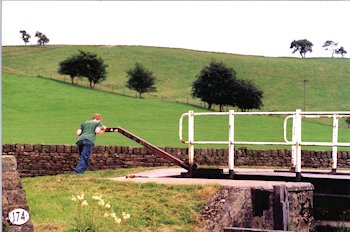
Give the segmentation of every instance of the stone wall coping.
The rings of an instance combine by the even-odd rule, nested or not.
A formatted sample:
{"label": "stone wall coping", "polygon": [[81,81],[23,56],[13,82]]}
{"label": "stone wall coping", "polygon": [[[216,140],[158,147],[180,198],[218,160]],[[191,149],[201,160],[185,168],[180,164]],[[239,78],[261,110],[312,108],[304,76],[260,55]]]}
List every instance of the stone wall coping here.
{"label": "stone wall coping", "polygon": [[2,171],[16,171],[17,169],[17,162],[15,156],[11,155],[2,155]]}

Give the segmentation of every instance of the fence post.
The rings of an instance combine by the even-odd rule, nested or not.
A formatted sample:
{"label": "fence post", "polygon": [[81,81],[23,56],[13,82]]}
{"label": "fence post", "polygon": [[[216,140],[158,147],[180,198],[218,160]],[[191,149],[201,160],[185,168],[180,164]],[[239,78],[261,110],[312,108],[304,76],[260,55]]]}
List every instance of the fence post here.
{"label": "fence post", "polygon": [[293,143],[292,148],[291,163],[292,165],[291,170],[295,172],[296,164],[296,145],[295,147],[296,139],[296,134],[295,136],[296,130],[296,116],[294,113],[293,117],[292,128],[292,141]]}
{"label": "fence post", "polygon": [[188,116],[188,139],[189,141],[188,146],[189,164],[192,165],[194,164],[194,143],[193,145],[194,139],[194,111],[189,111]]}
{"label": "fence post", "polygon": [[301,140],[301,110],[299,109],[297,109],[295,114],[293,118],[293,142],[294,144],[292,148],[292,157],[293,165],[295,169],[296,176],[296,180],[300,180],[301,178],[301,144],[300,146]]}
{"label": "fence post", "polygon": [[337,168],[337,152],[338,148],[337,145],[335,145],[338,141],[338,131],[339,119],[338,115],[334,114],[333,117],[333,133],[332,144],[333,142],[332,151],[332,172],[335,173]]}
{"label": "fence post", "polygon": [[234,110],[229,110],[229,178],[232,179],[233,179],[234,173],[234,155],[235,149],[234,151],[235,146],[234,141]]}

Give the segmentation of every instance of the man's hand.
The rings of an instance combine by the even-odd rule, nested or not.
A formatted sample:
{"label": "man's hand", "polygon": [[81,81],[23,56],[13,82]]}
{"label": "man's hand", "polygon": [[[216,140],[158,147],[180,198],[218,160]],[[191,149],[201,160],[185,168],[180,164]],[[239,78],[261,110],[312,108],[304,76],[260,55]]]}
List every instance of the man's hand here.
{"label": "man's hand", "polygon": [[98,127],[95,129],[95,133],[97,134],[101,134],[105,132],[106,128],[106,126],[101,126],[103,127]]}
{"label": "man's hand", "polygon": [[79,136],[81,135],[82,131],[83,130],[79,129],[76,131],[76,135]]}

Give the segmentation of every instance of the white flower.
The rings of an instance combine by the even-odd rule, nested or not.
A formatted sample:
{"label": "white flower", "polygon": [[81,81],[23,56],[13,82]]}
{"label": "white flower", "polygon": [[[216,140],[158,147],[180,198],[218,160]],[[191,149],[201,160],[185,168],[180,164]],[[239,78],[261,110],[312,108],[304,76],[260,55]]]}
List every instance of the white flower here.
{"label": "white flower", "polygon": [[82,195],[77,195],[77,199],[80,200],[84,200],[84,193],[80,194]]}
{"label": "white flower", "polygon": [[109,215],[108,211],[107,213],[106,211],[103,216],[104,217],[108,217]]}
{"label": "white flower", "polygon": [[121,219],[117,217],[115,218],[114,219],[117,224],[120,224],[121,223]]}
{"label": "white flower", "polygon": [[87,201],[85,200],[83,201],[82,201],[81,205],[88,205]]}
{"label": "white flower", "polygon": [[102,199],[101,196],[93,196],[92,199],[97,200],[101,200]]}
{"label": "white flower", "polygon": [[104,200],[101,199],[98,203],[99,205],[104,206],[105,204]]}
{"label": "white flower", "polygon": [[108,202],[107,204],[105,204],[106,209],[107,208],[111,208],[111,206]]}
{"label": "white flower", "polygon": [[74,196],[70,199],[74,202],[78,201],[76,200],[78,199]]}
{"label": "white flower", "polygon": [[130,214],[125,214],[124,216],[123,214],[123,219],[126,220],[130,219]]}
{"label": "white flower", "polygon": [[114,212],[110,214],[111,217],[115,219],[117,218],[115,213]]}

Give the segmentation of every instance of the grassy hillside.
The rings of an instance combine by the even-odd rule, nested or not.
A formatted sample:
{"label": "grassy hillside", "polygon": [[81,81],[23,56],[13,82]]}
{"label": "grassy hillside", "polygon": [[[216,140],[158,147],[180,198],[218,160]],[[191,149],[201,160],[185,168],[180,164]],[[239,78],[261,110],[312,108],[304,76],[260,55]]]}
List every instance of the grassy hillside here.
{"label": "grassy hillside", "polygon": [[[76,139],[75,132],[82,121],[90,119],[93,114],[97,112],[101,113],[104,117],[103,123],[108,126],[122,126],[141,136],[144,136],[151,141],[155,140],[160,144],[169,145],[169,141],[177,138],[177,125],[179,115],[193,107],[172,103],[166,103],[156,100],[141,100],[134,98],[121,96],[114,94],[88,89],[41,78],[22,76],[3,74],[3,143],[22,143],[73,144]],[[127,140],[115,133],[111,133],[100,136],[98,139],[99,144],[120,145],[130,144],[129,140]]]}
{"label": "grassy hillside", "polygon": [[[180,143],[178,137],[178,121],[181,114],[189,110],[202,111],[204,110],[190,105],[162,101],[155,99],[139,99],[82,87],[43,78],[16,75],[3,73],[3,116],[3,126],[2,137],[3,143],[74,144],[76,140],[75,131],[83,120],[89,119],[96,111],[104,115],[103,123],[108,126],[121,126],[159,146],[173,146],[178,147],[185,146]],[[276,117],[247,117],[237,116],[235,120],[236,125],[235,130],[237,140],[283,141],[283,119]],[[204,117],[195,119],[196,134],[195,140],[228,140],[228,119],[226,115],[221,117]],[[303,123],[303,141],[331,141],[331,127],[307,121]],[[116,133],[108,133],[98,137],[97,144],[104,145],[138,145]],[[340,133],[340,141],[349,141],[348,128],[341,128]],[[185,125],[184,136],[187,130]]]}
{"label": "grassy hillside", "polygon": [[[304,80],[308,80],[306,87],[306,110],[316,111],[321,110],[348,110],[350,106],[350,97],[348,90],[350,83],[350,59],[312,58],[305,59],[297,58],[273,58],[195,51],[191,50],[135,46],[53,46],[27,46],[3,47],[3,70],[7,72],[35,76],[41,76],[61,79],[69,82],[70,78],[59,75],[57,71],[59,62],[76,53],[80,50],[89,51],[97,54],[109,65],[107,79],[97,88],[136,97],[136,93],[125,88],[126,76],[126,71],[134,66],[135,62],[139,62],[154,73],[158,80],[156,84],[158,92],[144,96],[147,98],[200,104],[199,101],[195,101],[190,97],[191,85],[202,68],[213,60],[220,61],[235,69],[239,79],[252,79],[264,92],[264,106],[263,111],[293,111],[298,108],[304,109]],[[79,83],[86,86],[88,84],[80,81]]]}

